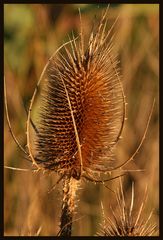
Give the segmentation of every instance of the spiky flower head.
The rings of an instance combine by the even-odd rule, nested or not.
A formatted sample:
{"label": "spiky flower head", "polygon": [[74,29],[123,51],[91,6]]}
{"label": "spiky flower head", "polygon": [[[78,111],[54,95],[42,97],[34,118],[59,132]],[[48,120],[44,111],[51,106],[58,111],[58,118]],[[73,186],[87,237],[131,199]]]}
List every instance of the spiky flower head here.
{"label": "spiky flower head", "polygon": [[147,197],[147,187],[145,192],[143,201],[139,207],[134,209],[134,184],[132,184],[132,194],[130,203],[129,207],[127,204],[127,200],[124,197],[123,189],[121,184],[120,190],[116,193],[117,208],[113,210],[112,206],[110,206],[111,210],[111,216],[106,218],[107,217],[103,216],[103,224],[101,224],[99,232],[96,234],[99,236],[151,236],[155,235],[155,237],[158,233],[158,231],[157,224],[153,224],[151,220],[153,213],[153,211],[150,212],[149,215],[145,213],[145,209]]}
{"label": "spiky flower head", "polygon": [[124,98],[123,91],[118,72],[116,56],[112,52],[113,43],[112,40],[112,28],[108,31],[107,22],[107,9],[103,15],[97,27],[91,31],[88,42],[84,39],[82,21],[80,33],[76,39],[73,35],[71,40],[61,48],[49,62],[46,72],[45,90],[42,97],[42,104],[40,112],[40,122],[38,126],[38,131],[36,143],[37,155],[34,160],[38,165],[45,169],[69,175],[79,180],[82,174],[89,174],[94,171],[104,171],[106,168],[111,167],[110,163],[113,157],[113,149],[119,138],[122,130],[124,118]]}

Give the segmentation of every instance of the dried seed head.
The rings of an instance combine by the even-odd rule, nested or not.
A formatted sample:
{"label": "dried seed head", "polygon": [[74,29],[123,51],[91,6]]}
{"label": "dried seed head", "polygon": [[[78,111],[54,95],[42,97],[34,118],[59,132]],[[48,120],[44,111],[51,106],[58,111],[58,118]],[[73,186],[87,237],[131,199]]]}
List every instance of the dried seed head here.
{"label": "dried seed head", "polygon": [[145,198],[144,200],[137,210],[133,210],[134,206],[134,185],[132,185],[132,194],[130,206],[128,208],[127,202],[124,197],[122,186],[121,185],[120,191],[116,196],[117,204],[117,208],[113,210],[112,206],[111,209],[111,216],[105,219],[105,215],[104,218],[104,222],[101,226],[99,232],[96,234],[99,236],[150,236],[157,235],[158,230],[157,229],[157,225],[152,223],[151,224],[151,219],[153,212],[151,211],[149,215],[145,214],[144,207],[145,209],[147,194],[147,190],[146,188]]}
{"label": "dried seed head", "polygon": [[87,46],[84,46],[84,38],[82,28],[78,40],[73,36],[71,41],[58,52],[50,61],[46,71],[47,79],[44,93],[42,99],[42,105],[40,113],[41,119],[38,128],[39,133],[37,136],[36,146],[37,150],[36,162],[43,168],[58,172],[69,174],[78,180],[83,172],[87,173],[97,169],[105,170],[105,167],[108,167],[113,156],[113,149],[120,136],[124,119],[124,108],[125,104],[123,90],[118,74],[116,57],[112,53],[112,47],[111,32],[107,28],[107,9],[95,31],[95,29],[91,32]]}

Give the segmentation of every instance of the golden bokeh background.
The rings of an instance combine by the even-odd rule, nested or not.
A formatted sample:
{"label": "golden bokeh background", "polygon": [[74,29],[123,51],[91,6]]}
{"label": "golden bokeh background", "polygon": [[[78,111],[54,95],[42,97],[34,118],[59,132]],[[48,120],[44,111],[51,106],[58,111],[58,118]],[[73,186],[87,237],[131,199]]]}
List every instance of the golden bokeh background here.
{"label": "golden bokeh background", "polygon": [[[118,15],[119,19],[115,27],[115,49],[118,53],[123,84],[127,102],[127,120],[122,134],[123,138],[117,145],[115,161],[117,165],[133,154],[140,142],[146,126],[154,97],[156,101],[146,138],[138,154],[124,169],[134,170],[139,169],[145,170],[139,172],[131,171],[124,178],[123,186],[127,204],[131,198],[131,181],[135,182],[135,209],[139,207],[143,199],[146,186],[148,184],[148,196],[144,213],[144,217],[153,210],[152,222],[158,225],[159,211],[159,124],[158,116],[159,96],[159,4],[111,4],[108,16],[108,23],[110,27]],[[87,33],[91,31],[92,25],[101,15],[107,4],[53,4],[4,4],[4,67],[7,89],[7,95],[11,125],[16,136],[24,147],[26,143],[26,123],[27,117],[24,106],[28,109],[30,99],[42,71],[48,59],[56,49],[68,39],[68,35],[73,31],[77,33],[80,27],[80,22],[78,8],[81,9],[84,32]],[[61,202],[62,184],[60,183],[55,190],[48,194],[48,191],[58,179],[57,174],[36,173],[4,169],[4,235],[9,236],[31,236],[35,235],[46,236],[56,236],[59,230],[59,221]],[[110,205],[116,209],[116,202],[114,194],[103,185],[83,182],[78,192],[78,201],[76,209],[75,221],[73,225],[73,235],[80,236],[94,236],[99,229],[99,225],[102,221],[101,203],[103,204],[106,218],[110,213]],[[32,169],[31,163],[25,160],[23,155],[11,137],[5,117],[4,130],[4,164],[11,167],[28,169]],[[120,183],[118,179],[107,183],[108,187],[115,191]],[[118,171],[113,175],[119,175]]]}

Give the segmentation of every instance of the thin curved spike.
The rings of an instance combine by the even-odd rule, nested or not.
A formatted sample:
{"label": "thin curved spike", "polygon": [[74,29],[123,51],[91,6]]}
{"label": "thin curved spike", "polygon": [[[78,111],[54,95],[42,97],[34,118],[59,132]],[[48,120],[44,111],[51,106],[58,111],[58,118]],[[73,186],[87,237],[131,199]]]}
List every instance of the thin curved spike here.
{"label": "thin curved spike", "polygon": [[[118,229],[117,227],[119,224],[118,225],[117,218],[116,218],[116,215],[111,205],[110,205],[110,208],[112,212],[112,214],[114,218],[114,221],[111,220],[111,218],[108,218],[109,221],[111,222],[111,226],[113,226],[114,228],[113,230],[115,230],[118,236]],[[116,221],[114,222],[114,221]],[[120,219],[121,219],[121,218]]]}
{"label": "thin curved spike", "polygon": [[132,156],[126,161],[120,165],[113,169],[114,170],[120,168],[124,166],[132,160],[133,160],[133,159],[138,152],[142,145],[145,139],[146,134],[148,129],[152,114],[155,102],[155,99],[154,99],[150,113],[147,123],[143,136],[136,150]]}
{"label": "thin curved spike", "polygon": [[115,194],[115,191],[114,191],[110,188],[108,186],[104,185],[104,187],[111,191],[111,192]]}
{"label": "thin curved spike", "polygon": [[115,179],[126,175],[126,173],[124,174],[122,174],[118,176],[108,179],[102,180],[96,180],[95,178],[86,176],[87,175],[83,175],[84,178],[90,181],[98,183],[102,183],[103,184],[105,182],[111,181]]}
{"label": "thin curved spike", "polygon": [[103,42],[105,42],[109,36],[115,25],[119,18],[119,15],[118,15],[111,27],[109,31],[108,32],[108,33],[105,38]]}
{"label": "thin curved spike", "polygon": [[134,182],[132,182],[132,188],[131,201],[129,213],[129,216],[131,219],[132,213],[134,202]]}
{"label": "thin curved spike", "polygon": [[[81,42],[80,40],[81,46],[81,58],[83,62],[84,56],[84,45],[83,32],[83,28],[81,14],[80,8],[77,10],[79,11],[80,25],[80,36]],[[79,50],[80,52],[80,49]]]}
{"label": "thin curved spike", "polygon": [[70,42],[72,52],[73,56],[73,57],[75,60],[76,62],[77,58],[75,49],[73,45],[74,42],[73,39],[72,40],[68,34],[68,38]]}
{"label": "thin curved spike", "polygon": [[12,167],[8,166],[4,166],[5,169],[7,169],[19,171],[24,171],[26,172],[29,171],[27,172],[32,171],[34,172],[38,170],[36,169],[25,169]]}
{"label": "thin curved spike", "polygon": [[28,155],[28,157],[24,156],[23,157],[20,153],[20,158],[21,156],[24,160],[29,162],[32,163],[31,159],[30,159]]}
{"label": "thin curved spike", "polygon": [[[146,227],[151,218],[153,214],[153,210],[152,210],[149,215],[147,219],[144,223],[144,224]],[[149,225],[147,229],[142,228],[142,231],[139,233],[143,235],[143,232],[146,231],[147,232],[151,226]],[[152,230],[151,229],[151,231],[152,231]]]}
{"label": "thin curved spike", "polygon": [[65,46],[70,43],[69,41],[65,43],[60,46],[52,55],[49,59],[44,68],[37,83],[37,84],[31,99],[29,108],[28,112],[27,123],[27,145],[29,153],[29,155],[32,160],[33,164],[35,164],[38,168],[39,170],[40,168],[37,163],[33,155],[30,141],[30,125],[31,113],[33,105],[38,89],[39,86],[42,80],[46,70],[49,64],[49,63],[54,56],[59,52],[59,50]]}
{"label": "thin curved spike", "polygon": [[[30,122],[36,134],[39,134],[39,132],[36,126],[32,120],[31,118],[30,121]],[[23,101],[23,104],[25,111],[28,117],[28,112],[26,107]]]}
{"label": "thin curved spike", "polygon": [[4,96],[5,104],[6,116],[7,122],[9,129],[10,132],[15,142],[21,151],[27,155],[28,157],[28,154],[19,142],[15,136],[12,130],[12,128],[10,122],[8,111],[7,97],[6,90],[6,86],[5,75],[4,77]]}
{"label": "thin curved spike", "polygon": [[[105,38],[104,39],[106,26],[107,25],[107,21],[108,21],[106,17],[108,13],[110,5],[109,3],[103,15],[102,16],[99,26],[98,31],[100,34],[100,41],[101,45],[104,44],[111,32],[117,20],[117,18],[109,30]],[[105,23],[103,23],[104,21],[105,19]],[[98,38],[97,41],[99,41]]]}
{"label": "thin curved spike", "polygon": [[106,219],[105,215],[104,208],[102,201],[101,202],[102,215],[104,223],[104,227],[106,224]]}
{"label": "thin curved spike", "polygon": [[143,169],[138,169],[132,170],[134,169],[121,169],[121,171],[126,172],[145,172],[147,170]]}
{"label": "thin curved spike", "polygon": [[134,227],[136,227],[138,222],[139,222],[140,217],[142,213],[144,207],[147,199],[147,185],[146,187],[144,196],[144,200],[143,200],[138,212],[137,217],[135,221]]}
{"label": "thin curved spike", "polygon": [[[59,63],[57,63],[56,64],[59,68],[59,64],[62,66],[63,64],[63,62],[64,60],[66,65],[67,63],[67,66],[65,66],[65,69],[68,69],[68,66],[71,70],[72,68],[70,64],[64,56],[59,52],[58,55],[61,57],[57,59]],[[61,58],[63,59],[60,59]]]}
{"label": "thin curved spike", "polygon": [[48,194],[51,193],[56,187],[58,183],[59,185],[59,182],[63,179],[64,175],[65,174],[61,175],[61,176],[57,181],[52,187],[49,191],[48,189]]}
{"label": "thin curved spike", "polygon": [[120,190],[122,201],[123,206],[122,207],[122,213],[123,221],[121,222],[125,222],[126,217],[125,213],[126,205],[125,201],[124,192],[122,185],[122,183],[121,178],[119,182],[120,182]]}
{"label": "thin curved spike", "polygon": [[[64,48],[70,61],[71,61],[73,68],[75,72],[76,74],[77,72],[77,70],[76,65],[74,61],[74,59],[69,50],[64,46]],[[72,40],[71,39],[71,41],[72,41]]]}
{"label": "thin curved spike", "polygon": [[148,129],[152,114],[155,102],[155,98],[153,101],[153,102],[149,116],[145,130],[141,140],[136,150],[132,155],[132,156],[125,161],[121,164],[116,167],[107,169],[102,169],[96,168],[94,171],[108,172],[116,170],[124,166],[134,159],[135,155],[137,154],[143,143],[145,139],[146,134]]}
{"label": "thin curved spike", "polygon": [[80,56],[78,50],[79,47],[77,46],[76,41],[76,40],[79,36],[75,38],[74,33],[72,30],[72,41],[73,39],[72,44],[75,46],[73,46],[76,56],[77,60],[78,58],[78,63],[81,68],[81,61]]}
{"label": "thin curved spike", "polygon": [[122,122],[121,127],[119,133],[115,142],[118,142],[119,139],[123,130],[125,118],[126,118],[126,105],[125,96],[122,84],[120,80],[118,72],[114,65],[114,63],[111,58],[109,54],[109,57],[113,67],[118,80],[122,93],[123,101],[123,111]]}
{"label": "thin curved spike", "polygon": [[83,216],[81,217],[80,217],[71,221],[70,221],[66,224],[65,224],[63,228],[60,229],[56,236],[60,236],[60,234],[64,229],[67,225],[71,224],[85,217]]}

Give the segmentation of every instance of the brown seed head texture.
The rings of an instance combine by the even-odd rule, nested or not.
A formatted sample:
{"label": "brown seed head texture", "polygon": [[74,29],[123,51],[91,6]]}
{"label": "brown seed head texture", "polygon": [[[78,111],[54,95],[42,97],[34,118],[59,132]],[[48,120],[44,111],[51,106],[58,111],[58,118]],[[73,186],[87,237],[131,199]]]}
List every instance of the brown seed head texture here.
{"label": "brown seed head texture", "polygon": [[118,140],[122,129],[122,123],[124,119],[124,102],[122,85],[119,79],[115,54],[112,53],[112,40],[111,36],[112,29],[108,30],[107,21],[107,9],[101,19],[96,29],[92,30],[86,45],[83,33],[81,21],[81,32],[76,39],[73,34],[72,40],[67,45],[62,47],[55,56],[49,62],[46,72],[46,88],[42,97],[42,106],[40,112],[40,122],[38,126],[39,133],[37,137],[36,144],[37,153],[36,160],[37,164],[45,169],[47,169],[61,173],[69,174],[78,180],[83,172],[86,174],[100,169],[105,170],[105,167],[108,167],[113,156],[113,149],[115,144]]}

